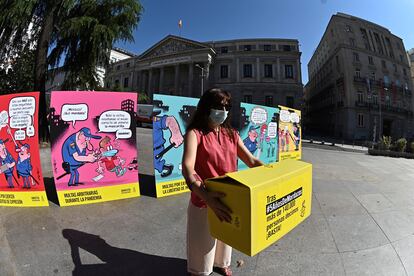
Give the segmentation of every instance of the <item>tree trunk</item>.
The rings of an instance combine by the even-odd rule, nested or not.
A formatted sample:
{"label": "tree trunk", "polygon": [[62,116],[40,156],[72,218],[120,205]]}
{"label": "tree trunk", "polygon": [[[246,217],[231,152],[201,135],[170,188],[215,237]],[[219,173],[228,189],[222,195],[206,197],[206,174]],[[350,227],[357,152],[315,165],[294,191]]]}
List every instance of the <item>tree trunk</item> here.
{"label": "tree trunk", "polygon": [[39,109],[39,139],[44,142],[49,141],[50,134],[49,133],[48,121],[47,117],[48,109],[46,101],[46,76],[48,69],[47,57],[51,36],[53,29],[54,12],[55,8],[50,8],[45,15],[37,43],[35,62],[34,77],[35,75],[34,84],[34,90],[40,92]]}

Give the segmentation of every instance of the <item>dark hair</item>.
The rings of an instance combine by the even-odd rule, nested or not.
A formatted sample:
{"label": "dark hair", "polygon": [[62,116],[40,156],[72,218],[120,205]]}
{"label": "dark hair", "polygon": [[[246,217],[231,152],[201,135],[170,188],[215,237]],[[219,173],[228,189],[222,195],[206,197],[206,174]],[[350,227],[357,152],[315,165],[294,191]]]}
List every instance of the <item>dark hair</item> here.
{"label": "dark hair", "polygon": [[[213,88],[208,90],[203,94],[198,103],[197,108],[188,126],[186,131],[188,132],[194,129],[201,131],[205,133],[212,131],[209,126],[209,116],[212,108],[221,104],[225,100],[230,106],[231,102],[231,94],[227,91],[220,88]],[[233,129],[231,125],[231,117],[229,111],[229,114],[225,121],[220,125],[226,129],[230,137],[233,138]]]}

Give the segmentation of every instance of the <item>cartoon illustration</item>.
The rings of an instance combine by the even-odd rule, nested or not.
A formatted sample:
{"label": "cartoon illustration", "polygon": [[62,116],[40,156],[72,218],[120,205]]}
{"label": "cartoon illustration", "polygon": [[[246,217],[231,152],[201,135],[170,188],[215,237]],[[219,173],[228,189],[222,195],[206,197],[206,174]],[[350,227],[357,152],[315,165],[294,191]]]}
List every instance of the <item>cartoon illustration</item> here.
{"label": "cartoon illustration", "polygon": [[257,158],[261,158],[260,157],[263,147],[263,143],[265,139],[265,135],[267,130],[267,126],[268,125],[264,124],[260,127],[260,137],[258,145],[259,145],[259,149],[256,156]]}
{"label": "cartoon illustration", "polygon": [[267,158],[272,157],[276,156],[275,155],[276,144],[275,141],[273,141],[268,135],[265,139],[268,146],[267,151]]}
{"label": "cartoon illustration", "polygon": [[[175,117],[165,115],[161,117],[157,116],[153,117],[153,122],[154,162],[154,167],[161,175],[161,177],[167,177],[172,173],[174,166],[173,164],[166,164],[166,160],[162,158],[165,153],[169,151],[173,147],[178,148],[182,144],[184,139],[180,129],[180,127]],[[170,145],[166,148],[164,146],[166,142],[164,138],[164,134],[163,130],[168,130],[170,131],[171,135],[170,141]]]}
{"label": "cartoon illustration", "polygon": [[[13,158],[6,148],[5,144],[8,140],[2,141],[4,140],[0,139],[0,164],[1,162],[0,170],[0,174],[4,174],[8,185],[8,188],[14,188],[13,182],[13,178],[15,177],[13,174],[14,167],[16,164],[15,160]],[[15,178],[15,182],[18,183],[16,179]]]}
{"label": "cartoon illustration", "polygon": [[244,144],[251,154],[254,154],[257,149],[258,145],[257,139],[258,135],[258,134],[256,131],[259,127],[250,126],[249,128],[248,135],[243,141]]}
{"label": "cartoon illustration", "polygon": [[[32,170],[33,168],[31,164],[30,157],[30,145],[26,143],[26,144],[22,145],[20,148],[16,146],[16,152],[18,152],[18,160],[16,168],[17,168],[18,177],[22,176],[23,182],[23,188],[31,189],[31,185],[35,186],[33,180],[35,180],[32,175]],[[29,177],[31,177],[31,183],[32,184],[30,184]]]}
{"label": "cartoon illustration", "polygon": [[98,161],[98,169],[96,170],[99,174],[103,174],[105,169],[110,172],[114,172],[116,176],[120,177],[120,176],[124,175],[128,168],[121,167],[125,164],[125,160],[116,155],[120,150],[113,148],[110,137],[106,136],[99,143],[100,148],[99,153],[101,157]]}
{"label": "cartoon illustration", "polygon": [[[97,160],[97,156],[93,152],[94,148],[90,141],[92,139],[101,139],[101,136],[96,135],[92,135],[89,128],[83,127],[77,132],[72,134],[67,138],[63,144],[62,149],[62,157],[63,161],[62,166],[66,173],[58,177],[57,180],[70,173],[70,178],[67,186],[76,186],[84,183],[79,182],[79,174],[78,169],[82,166],[87,163],[92,163]],[[87,150],[92,153],[87,154]]]}
{"label": "cartoon illustration", "polygon": [[295,151],[298,151],[299,150],[300,138],[300,127],[297,123],[293,123],[293,135],[295,146],[296,146]]}

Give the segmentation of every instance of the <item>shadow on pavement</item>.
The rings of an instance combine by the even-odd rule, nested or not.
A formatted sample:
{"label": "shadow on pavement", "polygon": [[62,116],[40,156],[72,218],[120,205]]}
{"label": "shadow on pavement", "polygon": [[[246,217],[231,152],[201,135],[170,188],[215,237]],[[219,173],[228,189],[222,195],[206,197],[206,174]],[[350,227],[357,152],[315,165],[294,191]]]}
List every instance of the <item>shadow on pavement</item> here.
{"label": "shadow on pavement", "polygon": [[[128,249],[124,249],[111,246],[103,239],[99,236],[82,232],[74,229],[63,229],[62,236],[68,240],[71,250],[72,259],[75,266],[73,273],[74,276],[83,275],[187,275],[186,266],[186,260],[152,255],[139,252]],[[80,248],[98,257],[105,264],[82,264],[79,252]]]}
{"label": "shadow on pavement", "polygon": [[54,178],[52,177],[44,177],[44,183],[45,189],[47,196],[48,200],[56,204],[57,205],[59,205],[59,203],[56,188],[54,182]]}

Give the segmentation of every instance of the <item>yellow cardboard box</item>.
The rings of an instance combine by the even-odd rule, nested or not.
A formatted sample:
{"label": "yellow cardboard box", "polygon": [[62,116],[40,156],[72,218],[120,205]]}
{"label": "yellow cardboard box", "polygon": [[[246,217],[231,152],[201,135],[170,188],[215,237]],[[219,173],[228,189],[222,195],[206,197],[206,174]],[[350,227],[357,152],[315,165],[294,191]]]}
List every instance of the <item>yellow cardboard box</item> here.
{"label": "yellow cardboard box", "polygon": [[312,165],[303,161],[291,160],[281,162],[237,172],[229,173],[225,176],[206,180],[207,190],[223,192],[227,195],[222,200],[232,211],[232,223],[220,222],[214,213],[208,208],[208,218],[211,235],[245,254],[252,256],[258,253],[278,240],[303,221],[311,214],[312,185]]}

